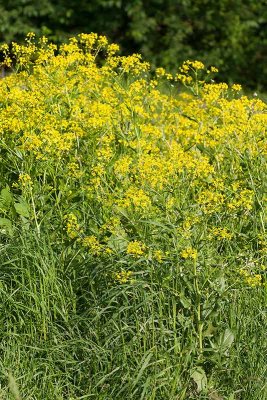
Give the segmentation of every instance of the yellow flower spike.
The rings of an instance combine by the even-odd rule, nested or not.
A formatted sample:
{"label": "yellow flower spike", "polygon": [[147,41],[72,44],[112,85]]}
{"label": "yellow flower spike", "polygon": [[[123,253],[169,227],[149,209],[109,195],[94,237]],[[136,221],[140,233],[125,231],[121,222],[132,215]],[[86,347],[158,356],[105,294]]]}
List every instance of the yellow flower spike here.
{"label": "yellow flower spike", "polygon": [[215,227],[209,230],[209,236],[208,234],[209,239],[224,240],[231,240],[233,236],[226,228]]}
{"label": "yellow flower spike", "polygon": [[118,205],[123,207],[128,208],[132,207],[138,211],[144,211],[148,210],[151,206],[151,201],[149,197],[145,192],[143,189],[139,189],[134,187],[135,186],[130,186],[128,190],[126,191],[124,199],[118,201],[117,203]]}
{"label": "yellow flower spike", "polygon": [[26,36],[26,37],[31,39],[35,37],[37,35],[33,32],[28,32]]}
{"label": "yellow flower spike", "polygon": [[[197,61],[192,61],[190,64],[193,69],[198,70],[203,70],[205,67],[203,63],[199,61],[195,60]],[[213,70],[212,72],[214,72]]]}
{"label": "yellow flower spike", "polygon": [[98,40],[98,44],[100,47],[104,47],[108,45],[108,40],[106,36],[99,36]]}

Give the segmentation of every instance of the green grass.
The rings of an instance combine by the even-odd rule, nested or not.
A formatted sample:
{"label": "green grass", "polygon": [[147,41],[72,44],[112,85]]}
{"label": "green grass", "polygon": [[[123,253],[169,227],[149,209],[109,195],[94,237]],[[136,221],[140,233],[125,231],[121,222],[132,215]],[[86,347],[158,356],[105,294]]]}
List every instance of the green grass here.
{"label": "green grass", "polygon": [[[197,359],[198,345],[196,327],[192,317],[194,304],[186,304],[185,298],[183,309],[179,301],[180,283],[173,273],[171,282],[155,271],[150,271],[150,278],[143,282],[110,287],[103,279],[103,269],[109,269],[108,265],[91,265],[87,260],[73,257],[69,259],[67,249],[56,252],[47,235],[41,239],[28,232],[21,235],[13,243],[1,245],[1,314],[0,344],[1,392],[2,399],[121,399],[125,398],[134,399],[224,399],[261,400],[266,398],[266,294],[263,289],[228,288],[226,298],[222,293],[215,312],[219,326],[211,328],[217,331],[218,342],[213,344],[213,349],[209,349],[207,337],[204,348],[205,361]],[[205,392],[198,395],[196,384],[190,376],[198,365],[203,365],[209,377]],[[233,343],[223,336],[228,326],[234,338]],[[142,274],[149,274],[148,270],[144,270]]]}

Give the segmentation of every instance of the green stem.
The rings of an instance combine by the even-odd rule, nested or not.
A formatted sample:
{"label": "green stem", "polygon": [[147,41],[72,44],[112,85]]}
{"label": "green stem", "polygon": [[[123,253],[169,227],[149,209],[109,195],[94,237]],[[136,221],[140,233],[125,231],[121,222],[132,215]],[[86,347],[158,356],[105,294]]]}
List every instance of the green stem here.
{"label": "green stem", "polygon": [[202,315],[201,308],[201,293],[199,287],[198,281],[197,266],[196,260],[194,260],[194,283],[196,296],[197,310],[197,330],[198,338],[199,354],[199,358],[200,358],[203,352],[203,324],[201,321],[201,313]]}
{"label": "green stem", "polygon": [[32,192],[32,188],[30,191],[31,195],[31,200],[34,214],[34,218],[37,232],[38,237],[40,237],[40,226],[37,219],[36,210],[34,201]]}

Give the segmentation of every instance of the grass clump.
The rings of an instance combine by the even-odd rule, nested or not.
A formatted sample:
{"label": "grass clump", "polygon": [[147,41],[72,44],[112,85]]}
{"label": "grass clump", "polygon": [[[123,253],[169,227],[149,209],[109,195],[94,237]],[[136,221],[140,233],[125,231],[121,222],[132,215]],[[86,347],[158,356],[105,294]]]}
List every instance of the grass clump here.
{"label": "grass clump", "polygon": [[[174,77],[160,67],[152,77],[149,64],[142,61],[139,55],[124,57],[117,55],[118,48],[101,36],[82,34],[57,49],[44,38],[38,40],[30,33],[24,46],[13,44],[12,52],[4,45],[5,65],[15,64],[15,73],[0,81],[0,203],[1,267],[0,271],[1,321],[1,397],[7,399],[124,399],[197,399],[257,400],[266,397],[266,282],[265,278],[267,239],[266,232],[266,105],[262,101],[242,96],[239,85],[228,86],[208,79],[217,69],[213,67],[208,69],[199,61],[185,62]],[[189,88],[187,93],[178,91],[177,80]]]}

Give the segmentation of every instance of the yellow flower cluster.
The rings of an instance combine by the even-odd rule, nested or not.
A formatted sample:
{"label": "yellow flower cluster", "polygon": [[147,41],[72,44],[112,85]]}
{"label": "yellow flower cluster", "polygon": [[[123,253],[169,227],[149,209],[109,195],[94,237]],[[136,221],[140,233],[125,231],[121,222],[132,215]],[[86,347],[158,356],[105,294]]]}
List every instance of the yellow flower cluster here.
{"label": "yellow flower cluster", "polygon": [[238,272],[240,272],[240,274],[243,278],[246,284],[251,287],[257,287],[263,285],[262,278],[261,274],[252,274],[247,271],[248,270],[242,269]]}
{"label": "yellow flower cluster", "polygon": [[96,237],[92,235],[88,236],[87,236],[82,239],[82,245],[87,248],[92,255],[98,255],[101,253],[102,249],[102,245],[101,245]]}
{"label": "yellow flower cluster", "polygon": [[[267,246],[259,243],[250,234],[251,220],[255,221],[256,236],[264,233],[267,210],[267,200],[264,196],[263,182],[266,171],[267,105],[258,98],[251,99],[243,95],[241,86],[214,82],[209,79],[218,70],[214,67],[206,68],[201,61],[186,61],[173,77],[160,67],[152,74],[149,66],[137,53],[127,57],[118,55],[119,47],[115,44],[109,44],[107,38],[94,34],[81,34],[58,47],[43,37],[38,39],[31,33],[24,44],[13,43],[10,53],[8,45],[1,45],[5,67],[14,66],[14,72],[0,80],[0,144],[13,156],[7,159],[0,153],[1,189],[8,182],[19,196],[21,189],[30,185],[36,208],[36,217],[43,221],[57,221],[58,227],[66,226],[64,233],[96,258],[116,253],[138,257],[148,253],[147,260],[160,262],[175,254],[185,259],[196,260],[199,240],[209,247],[209,257],[218,256],[218,241],[230,241],[234,232],[235,238],[239,238],[242,251],[249,252],[249,245],[263,257]],[[172,90],[166,91],[166,80],[173,80]],[[188,87],[180,91],[180,81]],[[81,216],[83,228],[79,225],[77,215]],[[224,242],[220,246],[231,246]]]}
{"label": "yellow flower cluster", "polygon": [[143,189],[139,189],[135,187],[131,186],[127,189],[127,190],[125,194],[125,198],[119,201],[118,204],[126,208],[133,207],[137,210],[143,210],[148,209],[151,205],[151,201],[149,197],[144,191]]}
{"label": "yellow flower cluster", "polygon": [[129,254],[136,257],[143,255],[145,251],[146,247],[142,242],[135,240],[136,241],[129,242],[127,248],[127,254]]}
{"label": "yellow flower cluster", "polygon": [[160,263],[164,262],[163,261],[164,254],[162,250],[154,250],[153,255],[154,258]]}
{"label": "yellow flower cluster", "polygon": [[197,259],[197,254],[198,256],[197,250],[191,247],[188,247],[183,250],[182,250],[180,254],[182,258],[186,259],[190,259],[195,260]]}
{"label": "yellow flower cluster", "polygon": [[122,271],[116,273],[114,276],[115,281],[116,281],[121,284],[127,283],[132,281],[133,272],[131,271],[126,271],[122,270]]}
{"label": "yellow flower cluster", "polygon": [[78,221],[77,216],[72,213],[65,215],[66,227],[66,231],[69,238],[73,239],[79,237],[82,232],[82,229],[79,224]]}
{"label": "yellow flower cluster", "polygon": [[214,238],[218,240],[231,240],[233,236],[233,234],[229,232],[227,228],[213,227],[215,228],[211,228],[209,232],[210,232],[208,236],[209,239],[213,239]]}
{"label": "yellow flower cluster", "polygon": [[27,187],[32,186],[33,183],[31,178],[29,174],[25,173],[21,173],[20,175],[19,173],[19,178],[18,180],[19,182],[23,188]]}

